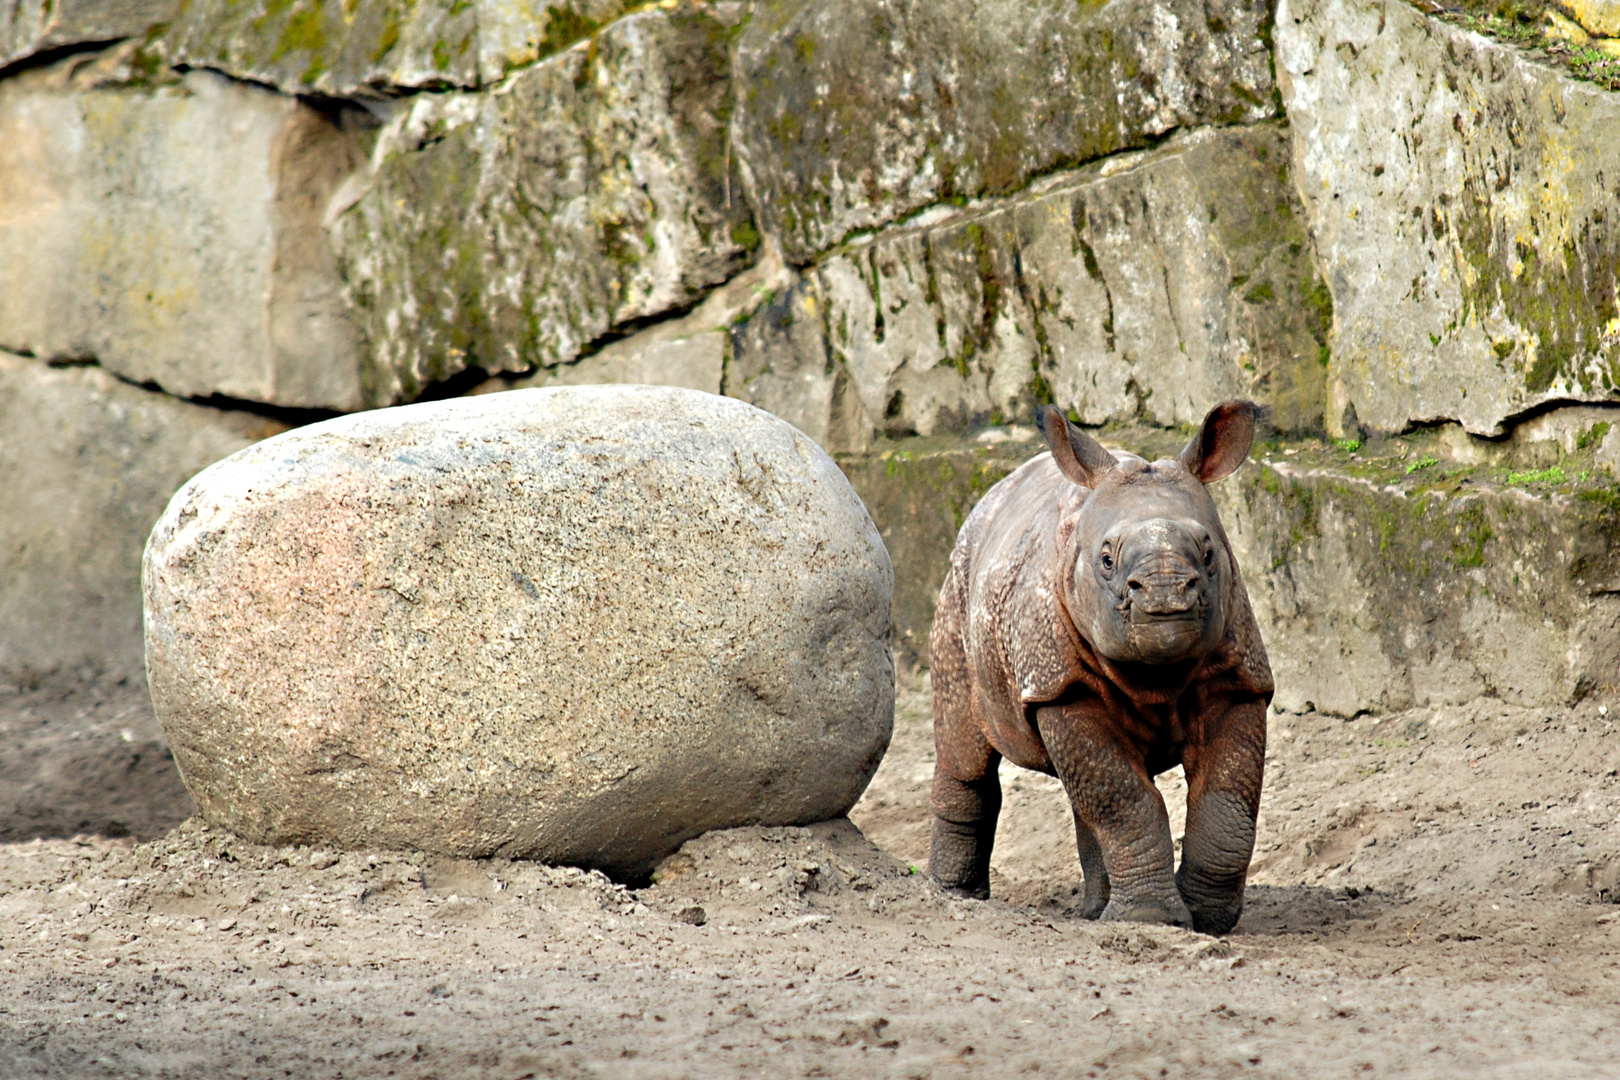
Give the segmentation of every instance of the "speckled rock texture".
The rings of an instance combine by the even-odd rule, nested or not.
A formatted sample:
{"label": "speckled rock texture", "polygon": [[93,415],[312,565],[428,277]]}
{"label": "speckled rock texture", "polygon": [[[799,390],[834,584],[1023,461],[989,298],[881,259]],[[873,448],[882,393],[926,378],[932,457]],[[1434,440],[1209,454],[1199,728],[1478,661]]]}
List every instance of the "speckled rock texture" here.
{"label": "speckled rock texture", "polygon": [[520,371],[567,362],[616,326],[689,305],[753,261],[759,242],[727,144],[725,121],[731,109],[726,22],[705,5],[689,2],[625,17],[585,44],[515,74],[497,93],[418,95],[380,135],[371,184],[336,224],[352,302],[369,344],[367,400],[382,404],[412,399],[426,385],[475,365],[487,371]]}
{"label": "speckled rock texture", "polygon": [[1327,420],[1336,434],[1358,423],[1379,431],[1399,431],[1414,423],[1452,417],[1477,434],[1499,434],[1506,423],[1547,401],[1616,399],[1620,344],[1620,234],[1613,215],[1620,196],[1620,97],[1527,59],[1512,48],[1420,14],[1399,0],[1282,0],[1276,24],[1278,76],[1293,131],[1296,172],[1335,311]]}
{"label": "speckled rock texture", "polygon": [[27,59],[39,53],[92,43],[102,43],[141,35],[173,18],[183,0],[4,0],[0,5],[0,68]]}
{"label": "speckled rock texture", "polygon": [[726,391],[791,419],[810,435],[841,451],[860,451],[873,436],[933,435],[1029,417],[1034,404],[1051,399],[1089,425],[1142,417],[1166,426],[1197,423],[1212,401],[1243,395],[1271,402],[1276,425],[1288,431],[1321,427],[1329,301],[1310,259],[1301,208],[1288,174],[1288,133],[1271,123],[1192,132],[1150,152],[1118,155],[1099,166],[1053,175],[1013,198],[927,214],[848,244],[808,269],[800,282],[735,330]]}
{"label": "speckled rock texture", "polygon": [[736,43],[740,104],[736,151],[746,160],[765,231],[780,236],[789,261],[800,264],[859,230],[884,225],[931,203],[1014,192],[1038,175],[1151,143],[1176,128],[1215,123],[1253,122],[1278,115],[1266,38],[1270,6],[1241,0],[1122,0],[1101,4],[1056,0],[839,0],[759,0]]}
{"label": "speckled rock texture", "polygon": [[82,682],[126,680],[138,686],[143,674],[139,569],[143,542],[173,493],[195,472],[282,428],[249,414],[200,407],[129,385],[93,368],[55,368],[0,352],[0,684],[59,688]]}
{"label": "speckled rock texture", "polygon": [[364,158],[364,126],[347,125],[343,108],[321,108],[200,70],[156,86],[130,85],[129,48],[79,56],[0,82],[0,346],[50,360],[94,360],[123,377],[187,397],[223,396],[285,406],[348,409],[360,407],[360,359],[332,249],[321,223],[329,198]]}
{"label": "speckled rock texture", "polygon": [[274,86],[288,94],[311,93],[344,97],[379,95],[404,89],[477,88],[495,83],[511,72],[579,41],[636,4],[618,0],[373,0],[363,3],[336,3],[329,0],[184,0],[179,17],[153,45],[170,63],[215,68],[237,77]]}
{"label": "speckled rock texture", "polygon": [[893,576],[885,549],[863,506],[833,462],[791,426],[737,401],[675,388],[582,387],[519,391],[356,415],[297,430],[204,471],[177,495],[150,538],[144,569],[148,668],[154,703],[188,787],[206,819],[252,839],[416,848],[464,856],[519,855],[638,876],[693,835],[731,825],[804,823],[843,814],[863,791],[890,738],[894,688],[888,637]]}

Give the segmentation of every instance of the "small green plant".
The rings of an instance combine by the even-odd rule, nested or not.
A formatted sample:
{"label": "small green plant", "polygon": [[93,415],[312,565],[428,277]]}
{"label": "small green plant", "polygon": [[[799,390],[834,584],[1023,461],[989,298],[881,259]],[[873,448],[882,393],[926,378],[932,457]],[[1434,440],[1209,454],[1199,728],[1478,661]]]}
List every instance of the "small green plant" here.
{"label": "small green plant", "polygon": [[907,872],[908,876],[916,876],[919,872],[917,865],[908,865]]}
{"label": "small green plant", "polygon": [[1335,441],[1335,445],[1342,451],[1349,453],[1354,453],[1360,450],[1362,446],[1361,440],[1354,438],[1343,438]]}
{"label": "small green plant", "polygon": [[1416,459],[1408,463],[1405,468],[1405,472],[1408,476],[1418,471],[1429,468],[1438,464],[1438,459],[1430,456],[1425,456]]}
{"label": "small green plant", "polygon": [[1568,476],[1562,468],[1556,465],[1539,471],[1510,471],[1505,478],[1508,484],[1525,484],[1544,483],[1559,484],[1567,482]]}
{"label": "small green plant", "polygon": [[1595,445],[1600,445],[1611,429],[1611,424],[1605,421],[1597,423],[1584,431],[1577,436],[1575,445],[1577,450],[1584,450]]}

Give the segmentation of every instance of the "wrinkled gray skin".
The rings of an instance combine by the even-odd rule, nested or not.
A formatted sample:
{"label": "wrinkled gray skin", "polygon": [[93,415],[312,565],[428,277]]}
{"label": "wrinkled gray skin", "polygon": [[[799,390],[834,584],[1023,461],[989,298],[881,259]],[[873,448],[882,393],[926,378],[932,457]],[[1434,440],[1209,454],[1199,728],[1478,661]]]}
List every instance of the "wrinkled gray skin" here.
{"label": "wrinkled gray skin", "polygon": [[[989,860],[1000,803],[999,759],[1060,777],[1072,802],[1086,891],[1083,915],[1096,918],[1175,923],[1213,934],[1229,931],[1240,915],[1262,780],[1266,712],[1274,685],[1237,565],[1206,487],[1243,463],[1252,440],[1256,409],[1247,402],[1226,402],[1210,412],[1200,432],[1178,457],[1150,463],[1134,455],[1108,452],[1049,407],[1036,415],[1052,451],[1027,463],[990,490],[962,528],[942,592],[931,638],[936,750],[930,871],[943,886],[970,896],[987,897]],[[1167,812],[1151,777],[1184,764],[1188,782],[1188,816],[1181,868],[1175,872]]]}

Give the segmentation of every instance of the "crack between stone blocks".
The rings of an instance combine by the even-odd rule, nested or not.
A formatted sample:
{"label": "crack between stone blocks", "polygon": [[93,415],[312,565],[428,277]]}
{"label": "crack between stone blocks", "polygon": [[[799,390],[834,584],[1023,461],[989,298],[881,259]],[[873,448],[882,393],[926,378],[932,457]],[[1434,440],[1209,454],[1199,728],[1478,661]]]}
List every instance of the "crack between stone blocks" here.
{"label": "crack between stone blocks", "polygon": [[153,380],[142,381],[108,368],[95,355],[42,360],[32,351],[19,350],[0,345],[0,351],[39,363],[44,367],[57,370],[82,369],[98,370],[122,385],[173,400],[214,410],[246,413],[283,424],[290,428],[347,415],[337,410],[276,405],[219,394],[203,395],[182,395],[171,393]]}
{"label": "crack between stone blocks", "polygon": [[127,36],[107,39],[74,43],[45,49],[0,67],[0,80],[9,79],[30,70],[47,67],[76,55],[101,52],[133,39]]}

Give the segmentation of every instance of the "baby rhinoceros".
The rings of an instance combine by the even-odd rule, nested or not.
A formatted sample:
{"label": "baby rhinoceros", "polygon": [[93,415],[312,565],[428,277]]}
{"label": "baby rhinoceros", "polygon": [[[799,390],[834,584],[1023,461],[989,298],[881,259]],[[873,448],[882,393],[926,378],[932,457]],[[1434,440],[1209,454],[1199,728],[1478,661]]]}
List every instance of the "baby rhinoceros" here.
{"label": "baby rhinoceros", "polygon": [[[1060,778],[1072,804],[1085,890],[1085,917],[1189,925],[1202,932],[1225,933],[1238,921],[1253,846],[1273,680],[1239,571],[1206,485],[1233,473],[1249,455],[1257,411],[1249,402],[1231,401],[1216,406],[1178,458],[1153,461],[1106,450],[1048,406],[1036,414],[1051,451],[1026,463],[991,489],[961,528],[937,609],[930,642],[937,760],[931,796],[933,823],[930,873],[942,886],[970,897],[988,897],[990,857],[1001,797],[997,768],[1001,758]],[[1188,808],[1181,866],[1175,872],[1166,807],[1151,778],[1179,763],[1186,769]]]}

